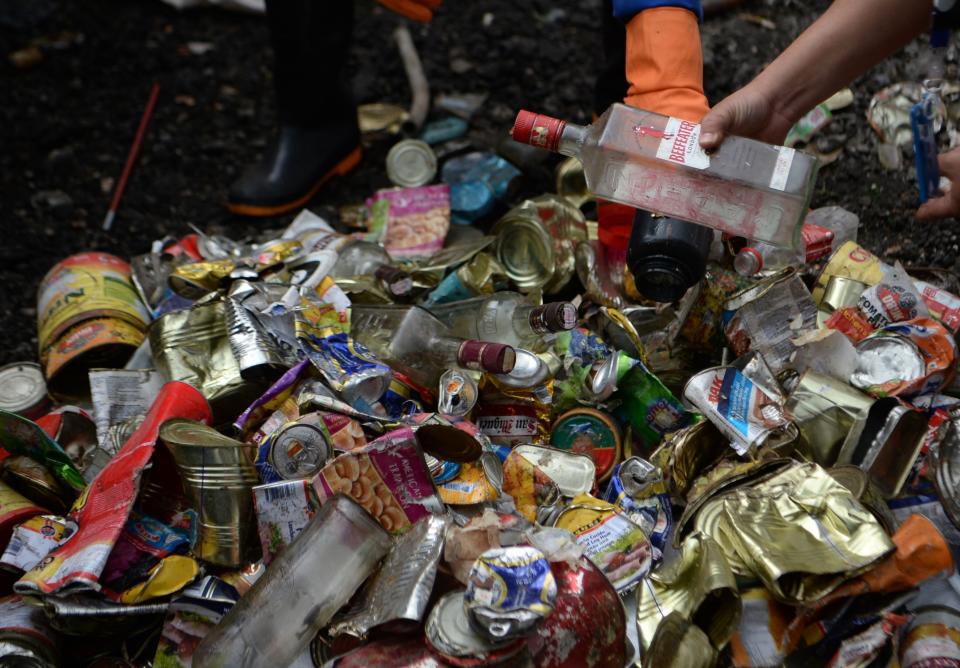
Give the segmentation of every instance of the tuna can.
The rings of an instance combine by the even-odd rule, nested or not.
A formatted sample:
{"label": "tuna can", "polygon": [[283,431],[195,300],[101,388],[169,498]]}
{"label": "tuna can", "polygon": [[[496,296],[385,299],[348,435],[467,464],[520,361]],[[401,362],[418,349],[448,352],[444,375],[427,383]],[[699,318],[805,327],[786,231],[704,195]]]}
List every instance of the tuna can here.
{"label": "tuna can", "polygon": [[399,142],[392,147],[386,156],[386,168],[387,176],[394,185],[409,188],[423,186],[433,181],[437,171],[437,159],[429,145],[423,141],[411,139],[407,139]]}
{"label": "tuna can", "polygon": [[40,360],[51,394],[55,397],[82,397],[89,393],[87,371],[94,366],[121,368],[144,339],[150,316],[132,281],[132,271],[128,262],[107,253],[91,252],[72,256],[55,265],[42,280],[38,290],[38,339]]}
{"label": "tuna can", "polygon": [[25,362],[8,364],[0,368],[0,409],[18,414],[33,420],[47,412],[51,404],[40,365],[33,363]]}
{"label": "tuna can", "polygon": [[550,439],[551,445],[556,448],[590,456],[596,465],[596,478],[598,482],[604,482],[611,476],[614,468],[619,462],[621,457],[622,441],[620,429],[610,416],[597,410],[586,408],[575,408],[561,415],[555,422]]}

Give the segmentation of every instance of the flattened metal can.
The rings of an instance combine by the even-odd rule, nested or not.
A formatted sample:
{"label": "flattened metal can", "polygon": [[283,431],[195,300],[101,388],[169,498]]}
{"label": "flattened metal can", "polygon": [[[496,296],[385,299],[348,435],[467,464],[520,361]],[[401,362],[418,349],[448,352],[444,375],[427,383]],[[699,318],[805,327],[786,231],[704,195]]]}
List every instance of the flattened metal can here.
{"label": "flattened metal can", "polygon": [[488,550],[480,555],[471,569],[464,598],[464,602],[471,625],[484,636],[492,640],[498,641],[527,635],[553,611],[557,593],[557,586],[548,561],[540,550],[529,546],[513,546]]}
{"label": "flattened metal can", "polygon": [[470,624],[464,603],[464,591],[456,591],[447,594],[439,599],[428,616],[425,631],[427,643],[431,650],[452,666],[465,667],[494,665],[518,654],[523,648],[525,644],[522,638],[498,642],[493,642],[476,632]]}
{"label": "flattened metal can", "polygon": [[857,345],[858,360],[856,368],[850,379],[851,384],[875,396],[909,396],[934,393],[950,383],[956,373],[957,346],[952,334],[941,324],[930,318],[917,318],[909,321],[890,324],[878,330]]}
{"label": "flattened metal can", "polygon": [[517,445],[512,451],[527,460],[546,476],[556,483],[562,495],[569,498],[590,492],[594,486],[597,469],[594,460],[589,456],[585,454],[562,450],[552,447],[525,445]]}

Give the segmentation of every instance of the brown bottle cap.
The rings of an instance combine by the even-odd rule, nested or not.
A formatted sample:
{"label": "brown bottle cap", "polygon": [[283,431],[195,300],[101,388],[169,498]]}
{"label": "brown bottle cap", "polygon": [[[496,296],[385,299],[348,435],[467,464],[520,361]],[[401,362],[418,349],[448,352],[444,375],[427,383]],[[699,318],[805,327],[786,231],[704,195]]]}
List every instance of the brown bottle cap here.
{"label": "brown bottle cap", "polygon": [[519,142],[553,151],[558,149],[560,137],[566,124],[565,121],[548,116],[524,110],[520,110],[518,114],[511,132],[512,139]]}
{"label": "brown bottle cap", "polygon": [[508,373],[513,370],[516,359],[515,349],[508,345],[477,340],[468,340],[463,342],[458,353],[458,361],[460,365],[467,369],[484,371],[490,373],[499,374]]}
{"label": "brown bottle cap", "polygon": [[577,309],[571,302],[553,302],[534,308],[530,314],[530,325],[536,331],[541,333],[567,331],[573,329],[577,322]]}

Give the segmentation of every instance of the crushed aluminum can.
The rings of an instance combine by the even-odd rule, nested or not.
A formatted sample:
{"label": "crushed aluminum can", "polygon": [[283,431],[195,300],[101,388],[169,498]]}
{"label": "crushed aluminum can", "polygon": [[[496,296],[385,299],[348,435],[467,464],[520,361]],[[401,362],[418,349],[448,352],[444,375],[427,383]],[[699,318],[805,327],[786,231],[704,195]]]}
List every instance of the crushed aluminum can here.
{"label": "crushed aluminum can", "polygon": [[602,483],[609,479],[620,460],[622,452],[622,438],[619,427],[610,416],[594,409],[586,408],[575,408],[559,416],[553,423],[550,438],[551,446],[561,450],[590,456],[596,466],[596,482]]}
{"label": "crushed aluminum can", "polygon": [[10,486],[28,498],[35,501],[44,507],[56,513],[67,513],[76,495],[56,479],[44,465],[27,456],[17,455],[4,459],[0,464],[0,476]]}
{"label": "crushed aluminum can", "polygon": [[726,436],[731,439],[731,445],[738,454],[744,454],[752,447],[761,444],[774,433],[785,426],[788,422],[781,406],[772,398],[768,396],[738,369],[731,367],[713,367],[692,376],[684,388],[684,398],[695,406]]}
{"label": "crushed aluminum can", "polygon": [[391,182],[396,186],[409,188],[423,186],[431,182],[437,174],[437,159],[429,144],[423,141],[411,139],[405,139],[393,145],[386,157],[386,173]]}
{"label": "crushed aluminum can", "polygon": [[471,626],[487,638],[497,641],[526,636],[541,622],[552,613],[557,593],[557,586],[549,563],[541,550],[528,546],[510,546],[486,551],[478,557],[470,572],[464,597],[464,603]]}
{"label": "crushed aluminum can", "polygon": [[476,383],[470,373],[457,369],[449,369],[442,374],[439,383],[439,394],[437,408],[441,414],[450,415],[466,416],[472,411],[478,399],[479,391]]}
{"label": "crushed aluminum can", "polygon": [[48,515],[39,515],[31,518],[15,527],[5,550],[0,557],[0,567],[15,571],[30,571],[38,564],[57,546],[72,535],[77,527],[64,518]]}
{"label": "crushed aluminum can", "polygon": [[266,329],[253,313],[244,306],[241,296],[236,296],[238,288],[242,289],[244,281],[235,281],[231,289],[231,293],[224,301],[227,334],[230,346],[239,367],[241,375],[246,379],[262,382],[271,382],[281,375],[286,366],[286,360],[269,335]]}
{"label": "crushed aluminum can", "polygon": [[653,563],[653,547],[640,527],[614,505],[587,495],[581,495],[573,499],[571,503],[562,509],[553,521],[553,526],[571,531],[579,544],[585,548],[585,554],[608,578],[621,595],[637,587],[650,571]]}
{"label": "crushed aluminum can", "polygon": [[605,500],[618,506],[633,521],[643,529],[656,549],[662,552],[666,545],[673,527],[673,517],[669,495],[666,491],[666,483],[660,470],[649,462],[638,457],[630,457],[615,468],[604,496]]}
{"label": "crushed aluminum can", "polygon": [[419,520],[410,531],[396,542],[377,573],[364,591],[361,601],[336,622],[329,631],[332,636],[346,634],[365,639],[373,629],[397,631],[418,625],[426,613],[444,543],[446,532],[450,523],[449,516],[429,515]]}
{"label": "crushed aluminum can", "polygon": [[7,364],[0,368],[0,409],[18,414],[29,419],[35,419],[47,412],[51,404],[41,368],[38,364],[26,362]]}
{"label": "crushed aluminum can", "polygon": [[426,625],[426,639],[428,647],[442,659],[452,665],[465,667],[494,665],[515,656],[523,650],[525,644],[522,638],[514,639],[498,642],[491,641],[473,629],[470,623],[465,604],[465,592],[455,591],[447,594],[438,600],[429,614]]}
{"label": "crushed aluminum can", "polygon": [[270,437],[267,444],[267,460],[272,468],[281,478],[289,480],[307,478],[313,476],[325,465],[334,452],[321,426],[310,424],[304,421],[287,425]]}
{"label": "crushed aluminum can", "polygon": [[909,396],[934,393],[950,383],[956,373],[957,345],[952,334],[941,324],[929,318],[918,318],[914,320],[890,324],[878,330],[857,345],[858,358],[857,367],[850,379],[851,384],[875,396]]}
{"label": "crushed aluminum can", "polygon": [[937,606],[918,610],[916,616],[912,619],[900,644],[899,665],[903,668],[925,668],[939,666],[952,666],[960,662],[960,609]]}

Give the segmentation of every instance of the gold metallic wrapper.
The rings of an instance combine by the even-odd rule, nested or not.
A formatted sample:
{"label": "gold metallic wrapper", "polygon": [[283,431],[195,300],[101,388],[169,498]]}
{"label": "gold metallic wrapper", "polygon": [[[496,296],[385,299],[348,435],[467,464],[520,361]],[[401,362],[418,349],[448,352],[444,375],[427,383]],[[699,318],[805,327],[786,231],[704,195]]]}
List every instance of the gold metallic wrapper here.
{"label": "gold metallic wrapper", "polygon": [[716,542],[704,534],[694,533],[684,541],[679,558],[648,576],[641,586],[638,596],[637,622],[640,642],[644,648],[650,647],[658,628],[669,614],[678,613],[686,620],[696,622],[716,648],[724,648],[739,626],[741,603],[734,575]]}
{"label": "gold metallic wrapper", "polygon": [[583,167],[580,161],[574,157],[569,157],[558,165],[555,171],[556,193],[578,208],[592,199],[593,195],[589,190],[585,178]]}
{"label": "gold metallic wrapper", "polygon": [[752,486],[739,488],[724,496],[724,512],[717,525],[721,532],[714,539],[729,542],[746,565],[780,601],[795,605],[812,602],[827,594],[845,580],[864,572],[894,550],[894,545],[876,519],[850,492],[817,464],[796,464]]}
{"label": "gold metallic wrapper", "polygon": [[456,272],[462,284],[476,295],[483,295],[492,294],[495,290],[495,283],[506,281],[507,275],[503,268],[491,254],[484,252],[479,252],[469,261],[458,268]]}
{"label": "gold metallic wrapper", "polygon": [[258,390],[244,381],[239,365],[233,353],[229,342],[224,303],[220,299],[195,306],[191,309],[164,314],[152,324],[149,332],[151,347],[157,368],[167,379],[186,382],[201,391],[213,407],[216,415],[226,416],[232,408],[237,409],[233,416],[256,398]]}
{"label": "gold metallic wrapper", "polygon": [[223,260],[204,261],[181,265],[175,268],[169,278],[169,283],[172,290],[178,294],[188,299],[198,299],[208,293],[217,290],[223,281],[236,267],[236,261],[232,259],[221,259]]}
{"label": "gold metallic wrapper", "polygon": [[694,625],[677,612],[672,612],[660,623],[647,651],[644,656],[644,664],[653,668],[711,668],[717,663],[718,653],[711,643],[709,637],[698,627]]}

